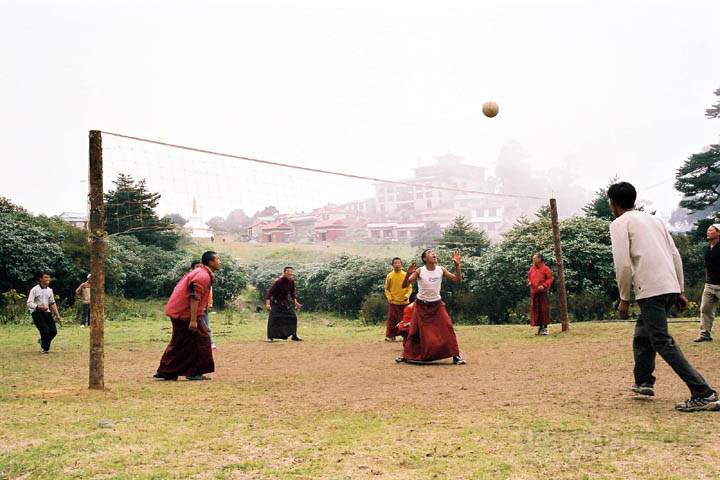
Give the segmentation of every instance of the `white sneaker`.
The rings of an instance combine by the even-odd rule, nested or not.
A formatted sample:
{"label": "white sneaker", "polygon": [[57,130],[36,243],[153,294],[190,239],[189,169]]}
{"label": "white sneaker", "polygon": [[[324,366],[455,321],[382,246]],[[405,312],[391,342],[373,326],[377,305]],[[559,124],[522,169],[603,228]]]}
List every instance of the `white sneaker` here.
{"label": "white sneaker", "polygon": [[211,346],[212,349],[215,350],[217,349],[216,343],[215,345],[214,342]]}

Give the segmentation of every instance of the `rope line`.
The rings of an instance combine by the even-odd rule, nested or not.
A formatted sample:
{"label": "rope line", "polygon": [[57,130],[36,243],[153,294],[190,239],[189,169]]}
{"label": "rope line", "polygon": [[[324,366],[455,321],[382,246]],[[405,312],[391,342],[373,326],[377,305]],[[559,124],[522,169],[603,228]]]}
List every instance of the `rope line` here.
{"label": "rope line", "polygon": [[547,200],[543,197],[514,194],[505,194],[439,186],[429,186],[422,184],[404,181],[390,180],[332,171],[289,164],[278,162],[259,159],[198,148],[186,146],[155,140],[106,131],[101,131],[102,134],[157,145],[189,151],[261,164],[304,171],[323,174],[390,184],[409,186],[415,187],[419,185],[425,187],[437,190],[451,191],[459,193],[476,194],[496,197],[530,199],[537,200]]}

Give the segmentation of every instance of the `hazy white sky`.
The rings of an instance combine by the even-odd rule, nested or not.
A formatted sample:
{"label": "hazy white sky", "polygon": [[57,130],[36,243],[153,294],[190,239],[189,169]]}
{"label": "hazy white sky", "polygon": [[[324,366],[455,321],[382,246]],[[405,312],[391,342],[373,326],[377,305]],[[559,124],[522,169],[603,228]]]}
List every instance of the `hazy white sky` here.
{"label": "hazy white sky", "polygon": [[[639,186],[640,194],[668,213],[678,202],[670,179],[686,157],[720,138],[720,122],[704,118],[704,110],[717,99],[711,93],[720,86],[720,11],[719,1],[444,1],[266,1],[200,2],[154,1],[50,2],[0,0],[0,149],[2,165],[0,193],[39,214],[85,210],[88,129],[102,129],[292,163],[390,178],[408,177],[411,168],[449,150],[478,165],[493,167],[502,146],[513,139],[528,151],[538,171],[565,166],[573,172],[577,183],[592,192],[615,174]],[[486,100],[498,101],[502,113],[490,121],[479,110]],[[651,190],[641,189],[665,181]]]}

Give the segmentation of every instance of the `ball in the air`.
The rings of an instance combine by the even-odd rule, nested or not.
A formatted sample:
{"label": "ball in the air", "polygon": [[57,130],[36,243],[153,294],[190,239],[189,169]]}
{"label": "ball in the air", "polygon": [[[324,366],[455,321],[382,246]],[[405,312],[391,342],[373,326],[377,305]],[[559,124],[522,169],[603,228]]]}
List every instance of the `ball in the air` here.
{"label": "ball in the air", "polygon": [[485,116],[490,118],[494,117],[498,114],[499,110],[499,109],[498,105],[494,102],[490,101],[483,104],[482,110]]}

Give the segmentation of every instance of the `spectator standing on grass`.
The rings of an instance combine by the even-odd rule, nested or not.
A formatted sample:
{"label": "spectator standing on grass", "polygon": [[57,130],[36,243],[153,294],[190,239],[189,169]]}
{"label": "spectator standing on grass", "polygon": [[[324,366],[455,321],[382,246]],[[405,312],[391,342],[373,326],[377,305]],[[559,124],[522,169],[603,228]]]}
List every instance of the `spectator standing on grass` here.
{"label": "spectator standing on grass", "polygon": [[530,316],[531,326],[538,327],[537,335],[548,335],[548,325],[550,321],[549,289],[553,282],[553,275],[551,269],[544,262],[544,257],[540,254],[535,254],[532,258],[532,265],[528,272],[528,285],[530,288]]}
{"label": "spectator standing on grass", "polygon": [[80,298],[82,303],[81,306],[80,325],[81,329],[90,324],[90,314],[91,292],[90,279],[92,274],[88,274],[86,281],[79,285],[75,292],[76,298]]}
{"label": "spectator standing on grass", "polygon": [[656,353],[661,356],[689,388],[691,395],[689,399],[674,406],[676,410],[686,412],[720,409],[717,392],[711,388],[702,376],[688,361],[668,331],[667,315],[671,307],[676,304],[683,308],[687,306],[687,299],[682,294],[684,283],[682,260],[671,236],[660,219],[644,212],[635,210],[636,189],[626,181],[610,185],[608,190],[609,204],[616,218],[610,226],[613,259],[620,296],[618,310],[621,318],[627,318],[632,290],[640,307],[640,315],[637,319],[633,341],[633,349],[635,361],[633,391],[641,395],[654,396],[654,375]]}
{"label": "spectator standing on grass", "polygon": [[210,338],[207,329],[202,321],[202,314],[206,311],[213,279],[213,272],[220,270],[221,262],[219,255],[211,250],[202,255],[202,265],[185,274],[175,287],[168,301],[165,312],[172,321],[172,337],[161,359],[160,364],[154,377],[163,380],[176,380],[180,376],[184,376],[189,380],[210,380],[205,374],[214,372],[214,363]]}
{"label": "spectator standing on grass", "polygon": [[268,290],[265,295],[265,306],[269,313],[267,328],[267,341],[272,342],[276,339],[286,339],[290,337],[292,341],[303,341],[297,334],[297,317],[296,313],[302,306],[299,302],[297,297],[294,276],[294,269],[290,266],[286,266],[283,270],[283,274],[278,278]]}
{"label": "spectator standing on grass", "polygon": [[384,285],[384,290],[388,303],[388,311],[387,316],[385,341],[395,341],[396,337],[400,335],[397,325],[402,322],[404,309],[409,304],[409,299],[413,289],[412,285],[402,286],[406,273],[402,268],[403,267],[402,260],[398,257],[394,257],[391,262],[393,270],[387,274]]}
{"label": "spectator standing on grass", "polygon": [[48,354],[51,343],[57,334],[57,329],[55,321],[62,323],[62,317],[61,317],[56,304],[53,292],[49,285],[51,281],[51,277],[49,272],[42,272],[38,277],[39,283],[31,289],[28,296],[27,305],[32,317],[34,323],[39,332],[40,336],[38,342],[41,347],[41,353]]}
{"label": "spectator standing on grass", "polygon": [[706,280],[702,295],[700,311],[701,311],[701,317],[700,334],[693,342],[699,342],[712,341],[711,331],[713,325],[718,303],[720,300],[720,247],[717,246],[720,241],[720,224],[714,224],[707,228],[706,237],[709,245],[705,248],[704,261],[706,273]]}

